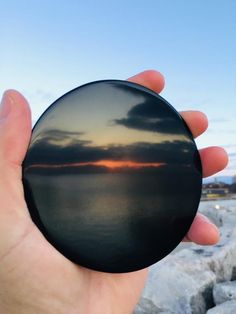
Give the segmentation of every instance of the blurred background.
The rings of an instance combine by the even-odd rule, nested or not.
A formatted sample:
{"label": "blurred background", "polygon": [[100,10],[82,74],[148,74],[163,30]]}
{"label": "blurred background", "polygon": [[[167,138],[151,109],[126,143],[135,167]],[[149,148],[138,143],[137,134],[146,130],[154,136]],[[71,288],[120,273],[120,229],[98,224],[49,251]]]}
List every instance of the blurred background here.
{"label": "blurred background", "polygon": [[230,161],[228,167],[217,175],[218,180],[231,183],[235,180],[236,168],[236,13],[236,1],[232,0],[166,1],[153,0],[141,1],[73,1],[25,1],[0,1],[0,36],[1,40],[0,59],[0,93],[9,88],[14,88],[23,93],[30,103],[33,115],[32,120],[36,121],[46,108],[55,100],[66,92],[84,83],[101,79],[124,79],[146,69],[156,69],[163,73],[166,79],[166,87],[162,94],[177,110],[197,109],[205,112],[209,119],[209,130],[197,140],[199,148],[211,145],[221,145],[229,152]]}

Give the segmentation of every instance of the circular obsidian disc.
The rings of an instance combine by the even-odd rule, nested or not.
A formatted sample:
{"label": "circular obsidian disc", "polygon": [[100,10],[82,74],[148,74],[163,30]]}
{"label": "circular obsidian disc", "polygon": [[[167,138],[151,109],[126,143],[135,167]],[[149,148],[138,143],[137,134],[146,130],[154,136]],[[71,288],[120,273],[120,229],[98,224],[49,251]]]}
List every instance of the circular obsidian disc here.
{"label": "circular obsidian disc", "polygon": [[113,80],[106,80],[86,84],[69,92],[54,102],[44,113],[38,121],[33,130],[31,142],[23,166],[23,178],[26,200],[33,220],[50,243],[69,259],[78,264],[96,270],[108,272],[128,272],[144,268],[162,259],[176,247],[186,234],[195,216],[200,201],[202,179],[200,158],[195,143],[189,130],[177,111],[161,97],[152,91],[139,85],[125,81]]}

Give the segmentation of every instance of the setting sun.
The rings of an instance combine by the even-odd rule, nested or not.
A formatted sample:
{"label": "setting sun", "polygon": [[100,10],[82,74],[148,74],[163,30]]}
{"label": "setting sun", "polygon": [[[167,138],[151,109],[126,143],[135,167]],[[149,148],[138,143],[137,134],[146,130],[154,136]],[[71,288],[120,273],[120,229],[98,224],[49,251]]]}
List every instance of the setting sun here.
{"label": "setting sun", "polygon": [[[102,166],[113,169],[116,168],[135,168],[152,167],[158,167],[164,165],[164,163],[144,163],[132,161],[126,161],[105,160],[101,160],[99,161],[90,163],[82,164],[85,165]],[[80,165],[82,165],[81,163]]]}

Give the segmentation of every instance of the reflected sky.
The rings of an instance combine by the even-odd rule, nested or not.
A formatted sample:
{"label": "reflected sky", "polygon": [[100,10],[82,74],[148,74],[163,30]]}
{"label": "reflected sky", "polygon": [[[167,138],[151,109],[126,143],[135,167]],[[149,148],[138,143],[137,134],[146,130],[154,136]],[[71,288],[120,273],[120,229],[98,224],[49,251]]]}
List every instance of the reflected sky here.
{"label": "reflected sky", "polygon": [[150,265],[162,258],[177,246],[188,230],[196,213],[201,193],[201,165],[196,146],[188,129],[177,112],[156,94],[138,85],[121,81],[103,81],[81,87],[62,97],[48,109],[35,126],[27,155],[23,165],[23,178],[26,200],[33,220],[50,242],[61,252],[73,261],[83,266],[98,270],[113,272],[123,272],[137,270]]}
{"label": "reflected sky", "polygon": [[28,155],[25,161],[26,168],[30,167],[34,169],[58,168],[72,167],[77,168],[77,173],[82,170],[82,173],[95,171],[107,172],[113,171],[135,170],[162,167],[168,165],[174,165],[190,167],[193,161],[196,149],[189,132],[179,115],[164,101],[152,92],[144,93],[145,88],[129,83],[124,84],[120,80],[118,84],[110,81],[92,85],[88,84],[56,101],[47,111],[35,126]]}

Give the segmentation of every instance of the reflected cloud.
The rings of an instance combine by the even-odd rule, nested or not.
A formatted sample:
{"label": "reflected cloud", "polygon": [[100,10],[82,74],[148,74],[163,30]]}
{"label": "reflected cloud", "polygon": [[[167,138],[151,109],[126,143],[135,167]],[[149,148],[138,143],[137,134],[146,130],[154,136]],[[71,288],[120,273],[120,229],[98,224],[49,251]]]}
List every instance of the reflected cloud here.
{"label": "reflected cloud", "polygon": [[[75,168],[82,173],[87,172],[99,172],[139,170],[145,170],[163,167],[168,163],[168,165],[183,164],[191,164],[192,160],[191,150],[193,149],[191,143],[184,141],[164,141],[160,143],[138,142],[126,145],[122,144],[112,144],[104,146],[95,145],[92,141],[79,139],[86,134],[83,132],[65,132],[55,129],[42,135],[34,143],[31,147],[31,168],[47,168],[56,169]],[[176,154],[169,155],[169,151],[175,151]],[[27,165],[27,157],[24,164]]]}
{"label": "reflected cloud", "polygon": [[[85,132],[78,132],[64,131],[55,129],[52,129],[48,130],[42,134],[39,135],[36,142],[44,142],[54,145],[52,144],[63,146],[68,145],[75,144],[82,141],[78,139],[78,138],[85,134],[83,133]],[[91,142],[85,140],[81,142],[83,142],[88,144]]]}
{"label": "reflected cloud", "polygon": [[[135,86],[131,83],[119,84],[115,81],[104,93],[99,89],[96,93],[87,95],[86,88],[77,95],[70,95],[66,103],[63,107],[60,99],[55,111],[49,111],[43,123],[43,129],[39,124],[34,132],[34,139],[31,144],[30,151],[25,161],[25,166],[30,165],[31,169],[63,169],[67,171],[71,167],[71,172],[84,173],[110,172],[149,171],[161,171],[165,166],[169,169],[176,167],[187,167],[192,164],[196,152],[196,148],[191,141],[188,130],[184,130],[181,118],[176,117],[176,112],[168,107],[168,103],[151,91],[146,94],[142,86]],[[73,114],[68,115],[68,108],[72,108]],[[94,105],[99,103],[99,111]],[[79,106],[78,99],[82,99]],[[100,88],[104,89],[103,83]]]}
{"label": "reflected cloud", "polygon": [[129,128],[143,131],[158,132],[166,134],[182,134],[183,131],[178,122],[176,122],[176,118],[172,113],[172,115],[166,110],[165,106],[161,105],[159,106],[151,99],[144,102],[136,105],[127,112],[127,117],[119,119],[115,119],[113,122],[118,125],[121,125]]}
{"label": "reflected cloud", "polygon": [[[35,126],[28,151],[23,166],[23,180],[25,197],[33,220],[45,236],[48,241],[67,257],[80,265],[104,271],[103,266],[108,265],[107,271],[114,272],[113,265],[121,265],[118,271],[132,271],[148,266],[167,253],[161,249],[157,256],[153,259],[156,248],[172,247],[182,239],[190,224],[186,223],[185,217],[193,218],[196,212],[201,190],[201,173],[200,159],[190,134],[174,111],[169,108],[167,102],[158,97],[154,92],[147,91],[144,87],[127,82],[117,81],[104,81],[85,85],[61,97],[49,108]],[[94,257],[97,265],[90,263]],[[187,228],[182,228],[182,224],[186,224]]]}

